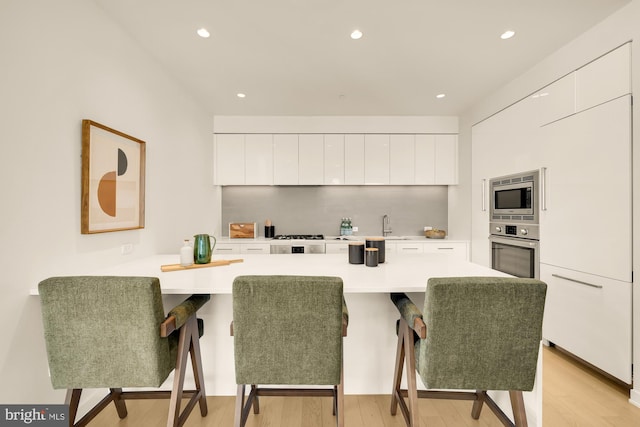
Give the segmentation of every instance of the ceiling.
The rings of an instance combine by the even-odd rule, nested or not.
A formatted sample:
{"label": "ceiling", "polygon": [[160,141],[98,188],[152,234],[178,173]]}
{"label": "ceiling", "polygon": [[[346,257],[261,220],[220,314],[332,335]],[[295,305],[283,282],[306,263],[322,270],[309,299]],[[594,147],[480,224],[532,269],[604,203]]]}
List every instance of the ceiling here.
{"label": "ceiling", "polygon": [[[218,115],[458,115],[630,1],[626,0],[134,0],[93,0],[152,55],[197,99],[208,113]],[[501,41],[500,34],[509,29],[516,31],[514,38]],[[351,40],[350,33],[357,28],[365,34],[360,40]],[[205,40],[195,33],[202,26],[212,35]],[[247,94],[244,99],[236,97],[239,92]],[[442,93],[447,94],[442,100],[435,97]]]}

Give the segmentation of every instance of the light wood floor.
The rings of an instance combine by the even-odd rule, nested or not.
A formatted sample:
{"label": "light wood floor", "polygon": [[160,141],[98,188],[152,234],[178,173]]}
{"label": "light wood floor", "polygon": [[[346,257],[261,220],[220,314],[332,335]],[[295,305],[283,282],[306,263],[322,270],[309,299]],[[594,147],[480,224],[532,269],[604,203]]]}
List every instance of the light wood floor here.
{"label": "light wood floor", "polygon": [[[628,403],[628,391],[578,364],[557,350],[544,347],[543,353],[543,427],[640,427],[640,409]],[[330,398],[263,397],[260,402],[261,414],[250,416],[246,427],[334,427]],[[420,399],[420,406],[423,427],[500,427],[501,425],[488,408],[484,409],[478,422],[470,418],[471,403],[430,399]],[[396,417],[389,415],[390,396],[367,395],[363,396],[347,395],[345,399],[345,426],[350,427],[401,427],[405,425],[400,411]],[[119,420],[112,405],[106,409],[91,423],[90,427],[124,427],[165,426],[168,404],[167,400],[149,401],[127,401],[129,416],[124,420]],[[189,427],[233,426],[234,397],[208,397],[209,414],[202,419],[196,407],[185,425]]]}

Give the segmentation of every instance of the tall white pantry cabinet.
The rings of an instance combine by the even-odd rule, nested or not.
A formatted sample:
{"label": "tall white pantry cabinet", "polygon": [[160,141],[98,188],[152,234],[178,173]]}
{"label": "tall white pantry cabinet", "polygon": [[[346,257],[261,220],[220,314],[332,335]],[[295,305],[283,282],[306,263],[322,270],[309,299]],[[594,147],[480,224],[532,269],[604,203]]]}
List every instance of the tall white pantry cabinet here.
{"label": "tall white pantry cabinet", "polygon": [[488,179],[493,177],[536,169],[540,169],[540,276],[548,285],[543,337],[625,383],[632,384],[632,190],[630,56],[630,44],[625,44],[551,84],[477,125],[472,129],[472,261],[490,266]]}

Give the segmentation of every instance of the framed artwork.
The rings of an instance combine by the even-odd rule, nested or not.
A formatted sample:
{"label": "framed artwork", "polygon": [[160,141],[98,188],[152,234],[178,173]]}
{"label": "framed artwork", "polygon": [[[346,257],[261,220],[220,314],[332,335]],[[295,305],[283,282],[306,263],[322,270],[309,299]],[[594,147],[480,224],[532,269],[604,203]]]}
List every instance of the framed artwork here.
{"label": "framed artwork", "polygon": [[81,234],[87,234],[144,228],[145,166],[145,142],[90,120],[82,120],[82,184],[81,207]]}

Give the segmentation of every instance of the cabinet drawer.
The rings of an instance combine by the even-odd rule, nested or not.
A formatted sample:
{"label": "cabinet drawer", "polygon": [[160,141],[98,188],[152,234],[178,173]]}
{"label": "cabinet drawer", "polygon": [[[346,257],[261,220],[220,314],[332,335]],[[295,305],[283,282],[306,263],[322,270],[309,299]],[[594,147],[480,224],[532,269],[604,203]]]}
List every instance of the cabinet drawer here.
{"label": "cabinet drawer", "polygon": [[462,260],[467,260],[467,245],[464,243],[449,243],[444,241],[437,243],[424,243],[424,253],[440,253],[452,256]]}
{"label": "cabinet drawer", "polygon": [[424,244],[422,243],[397,243],[396,246],[396,252],[399,254],[422,253],[424,252]]}
{"label": "cabinet drawer", "polygon": [[631,283],[619,281],[553,266],[541,264],[541,280],[548,284],[543,327],[543,337],[626,383],[631,384],[632,344],[632,306]]}
{"label": "cabinet drawer", "polygon": [[228,254],[232,253],[235,254],[240,253],[240,244],[233,244],[223,243],[221,244],[216,244],[216,245],[213,252],[217,254]]}
{"label": "cabinet drawer", "polygon": [[266,243],[267,244],[240,244],[240,253],[245,254],[270,254],[270,244]]}
{"label": "cabinet drawer", "polygon": [[348,243],[340,243],[338,244],[326,244],[325,247],[325,253],[327,254],[348,253]]}

